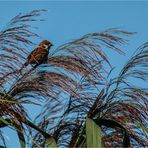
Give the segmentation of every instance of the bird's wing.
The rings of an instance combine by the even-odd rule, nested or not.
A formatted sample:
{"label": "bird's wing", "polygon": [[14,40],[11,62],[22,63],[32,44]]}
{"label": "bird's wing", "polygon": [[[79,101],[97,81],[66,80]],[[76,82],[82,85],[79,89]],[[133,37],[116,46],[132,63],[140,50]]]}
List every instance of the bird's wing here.
{"label": "bird's wing", "polygon": [[47,55],[48,55],[48,51],[40,47],[35,48],[33,51],[32,51],[28,57],[28,61],[27,59],[28,63],[37,63],[43,58]]}
{"label": "bird's wing", "polygon": [[39,48],[41,47],[36,47],[29,55],[27,59],[29,60],[33,57],[31,56],[34,56],[39,54],[41,49]]}

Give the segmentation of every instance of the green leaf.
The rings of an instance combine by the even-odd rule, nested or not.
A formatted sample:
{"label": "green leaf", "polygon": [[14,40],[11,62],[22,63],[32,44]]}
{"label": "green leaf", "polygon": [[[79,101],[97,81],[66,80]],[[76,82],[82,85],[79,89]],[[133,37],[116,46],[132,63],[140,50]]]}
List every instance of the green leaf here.
{"label": "green leaf", "polygon": [[81,132],[80,132],[78,137],[76,137],[78,138],[74,140],[76,140],[74,145],[71,146],[75,148],[76,147],[81,147],[79,148],[86,147],[84,148],[88,147],[86,145],[86,133],[85,135],[86,131],[85,133],[86,128],[84,128],[86,124],[86,122],[84,126],[82,130],[81,128]]}
{"label": "green leaf", "polygon": [[57,145],[55,140],[52,136],[51,138],[47,139],[49,138],[46,139],[45,144],[46,144],[48,148],[57,148]]}
{"label": "green leaf", "polygon": [[87,147],[86,143],[86,139],[82,139],[84,140],[80,143],[79,147],[82,148],[86,148]]}
{"label": "green leaf", "polygon": [[101,128],[92,120],[88,118],[86,120],[86,136],[87,146],[88,148],[93,147],[100,147],[98,148],[102,147],[101,140]]}
{"label": "green leaf", "polygon": [[0,117],[0,128],[6,127],[7,126],[11,124],[9,119],[5,119],[2,117]]}
{"label": "green leaf", "polygon": [[113,120],[107,119],[94,119],[94,122],[99,126],[103,125],[111,128],[117,128],[117,127],[122,129],[124,134],[123,141],[123,147],[130,147],[130,138],[127,132],[126,133],[126,129],[121,125],[117,122]]}

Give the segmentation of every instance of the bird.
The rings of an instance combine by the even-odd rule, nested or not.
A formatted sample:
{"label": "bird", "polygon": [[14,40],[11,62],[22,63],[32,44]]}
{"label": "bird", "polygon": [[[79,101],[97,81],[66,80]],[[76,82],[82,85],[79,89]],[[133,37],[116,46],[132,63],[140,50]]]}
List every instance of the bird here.
{"label": "bird", "polygon": [[20,69],[19,72],[21,72],[23,68],[28,66],[29,64],[33,66],[34,64],[36,68],[38,66],[41,64],[47,63],[48,58],[49,50],[53,45],[50,41],[46,40],[42,40],[44,41],[40,42],[38,46],[31,52],[27,58],[27,59],[26,61]]}

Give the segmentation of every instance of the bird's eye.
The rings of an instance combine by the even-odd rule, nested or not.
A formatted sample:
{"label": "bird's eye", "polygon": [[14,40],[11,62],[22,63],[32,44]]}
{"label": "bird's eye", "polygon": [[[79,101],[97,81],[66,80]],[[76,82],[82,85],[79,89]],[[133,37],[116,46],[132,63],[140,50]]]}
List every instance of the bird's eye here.
{"label": "bird's eye", "polygon": [[49,46],[44,44],[42,47],[45,49],[48,49],[49,47]]}

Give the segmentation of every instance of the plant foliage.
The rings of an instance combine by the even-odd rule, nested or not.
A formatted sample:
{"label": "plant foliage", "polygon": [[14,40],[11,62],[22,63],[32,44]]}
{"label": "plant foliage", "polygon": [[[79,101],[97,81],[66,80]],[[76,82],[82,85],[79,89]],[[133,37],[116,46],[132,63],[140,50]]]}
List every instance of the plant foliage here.
{"label": "plant foliage", "polygon": [[[30,66],[24,68],[22,73],[17,72],[22,66],[30,52],[28,47],[34,46],[33,39],[39,36],[32,31],[31,22],[37,21],[37,19],[44,10],[35,10],[25,14],[20,14],[13,18],[6,27],[0,31],[0,118],[0,128],[9,127],[17,131],[18,137],[20,141],[21,147],[25,147],[27,134],[29,134],[29,144],[33,147],[46,147],[51,145],[68,147],[73,147],[78,144],[80,139],[85,135],[84,130],[86,120],[86,116],[94,123],[99,126],[101,130],[102,142],[105,147],[139,146],[146,146],[147,130],[147,89],[143,83],[147,81],[148,71],[148,42],[138,48],[133,56],[123,68],[118,76],[109,80],[108,77],[112,65],[106,55],[105,49],[109,49],[120,54],[125,54],[121,47],[127,42],[126,37],[135,33],[124,31],[118,28],[113,28],[100,32],[90,33],[62,45],[50,51],[47,63],[34,68]],[[37,105],[43,109],[36,118],[35,123],[30,119],[24,104]],[[0,129],[0,137],[6,147],[5,139]],[[135,79],[143,85],[136,86],[133,82]]]}

